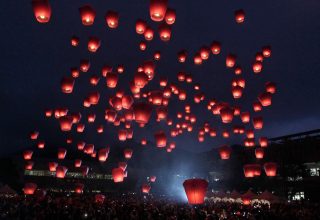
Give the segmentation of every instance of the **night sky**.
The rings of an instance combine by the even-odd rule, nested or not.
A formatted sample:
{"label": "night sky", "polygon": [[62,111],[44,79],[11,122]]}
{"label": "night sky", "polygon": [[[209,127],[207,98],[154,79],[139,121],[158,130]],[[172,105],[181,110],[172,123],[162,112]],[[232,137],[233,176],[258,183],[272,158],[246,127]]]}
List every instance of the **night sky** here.
{"label": "night sky", "polygon": [[[28,148],[32,145],[28,139],[30,131],[40,130],[40,139],[46,140],[48,144],[57,147],[66,136],[60,132],[58,122],[53,119],[45,119],[44,112],[45,108],[69,107],[72,112],[83,110],[82,102],[88,92],[99,90],[102,96],[98,106],[91,108],[87,112],[95,111],[100,118],[98,122],[106,124],[102,119],[104,110],[107,106],[108,97],[115,92],[106,88],[104,79],[100,79],[99,87],[94,88],[89,85],[88,76],[92,74],[100,74],[100,69],[105,63],[115,67],[119,64],[125,64],[125,73],[120,76],[119,88],[125,89],[129,93],[128,83],[132,78],[137,66],[145,60],[151,59],[154,51],[159,50],[163,53],[161,59],[157,64],[155,80],[147,86],[147,90],[158,89],[159,76],[167,76],[170,82],[176,81],[177,71],[183,70],[193,75],[195,82],[199,82],[206,97],[241,105],[243,110],[250,110],[258,94],[264,91],[264,83],[271,80],[277,84],[277,92],[273,97],[273,104],[261,113],[265,121],[264,130],[257,132],[257,137],[262,136],[273,137],[320,128],[320,82],[319,78],[320,64],[320,2],[316,0],[249,1],[235,0],[222,1],[204,0],[195,1],[169,0],[169,7],[175,9],[177,13],[176,22],[173,26],[171,40],[167,43],[160,41],[156,32],[154,41],[149,43],[146,52],[139,51],[139,42],[144,38],[135,33],[135,23],[138,18],[144,19],[156,30],[157,24],[149,19],[149,2],[140,0],[116,1],[81,1],[77,0],[59,1],[50,1],[52,8],[52,17],[48,24],[40,24],[35,20],[30,1],[12,0],[0,2],[1,51],[0,74],[1,93],[0,154],[3,155]],[[228,140],[206,138],[205,142],[199,143],[197,139],[197,127],[193,133],[185,133],[175,139],[178,148],[193,151],[205,151],[223,144],[240,143],[242,139],[233,137]],[[225,68],[225,58],[228,53],[236,53],[239,62],[244,69],[243,77],[248,81],[243,97],[239,102],[232,98],[230,82],[234,77],[233,71]],[[66,95],[60,92],[60,81],[63,76],[70,75],[70,67],[77,67],[81,59],[91,59],[91,70],[77,81],[72,95]],[[222,45],[222,53],[218,56],[212,56],[201,66],[194,66],[192,56],[203,45],[210,45],[213,40],[221,41]],[[94,127],[89,128],[84,135],[87,142],[99,145],[119,143],[115,141],[117,128],[109,125],[102,137],[94,133]],[[206,111],[206,101],[200,105],[192,104],[192,112],[198,116],[198,127],[207,121],[220,132],[224,126],[219,118]],[[252,72],[251,63],[256,53],[265,45],[272,45],[272,56],[264,62],[263,71],[257,75]],[[81,24],[78,8],[88,2],[97,10],[97,16],[93,26],[85,27]],[[153,122],[145,128],[135,131],[134,137],[137,142],[145,135],[151,140],[154,132],[167,126]],[[107,10],[119,11],[120,17],[119,27],[111,31],[104,22],[104,16]],[[98,36],[101,40],[101,48],[94,55],[87,51],[87,40],[89,36]],[[172,119],[177,111],[183,111],[183,106],[176,98],[169,103],[170,115]],[[243,9],[246,13],[245,23],[241,25],[235,24],[234,11],[238,9]],[[177,52],[182,49],[186,49],[189,55],[186,64],[177,63]],[[76,48],[71,47],[70,40],[72,35],[80,36],[80,45]],[[190,95],[187,102],[191,103],[193,95],[192,85],[182,85]]]}

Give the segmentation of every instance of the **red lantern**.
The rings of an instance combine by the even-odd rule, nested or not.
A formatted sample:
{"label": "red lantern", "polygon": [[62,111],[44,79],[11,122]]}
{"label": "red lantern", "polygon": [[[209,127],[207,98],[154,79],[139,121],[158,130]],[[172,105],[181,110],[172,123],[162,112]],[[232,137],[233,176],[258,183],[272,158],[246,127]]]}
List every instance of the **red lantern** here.
{"label": "red lantern", "polygon": [[258,112],[262,110],[262,104],[261,106],[260,102],[254,102],[253,105],[253,110],[256,112]]}
{"label": "red lantern", "polygon": [[167,9],[167,0],[150,0],[150,5],[149,10],[151,19],[154,21],[158,22],[163,20],[165,16]]}
{"label": "red lantern", "polygon": [[124,173],[123,169],[119,168],[116,168],[112,169],[112,176],[115,183],[122,182],[123,182],[124,177]]}
{"label": "red lantern", "polygon": [[151,188],[151,186],[147,184],[143,184],[142,187],[142,193],[144,193],[148,194]]}
{"label": "red lantern", "polygon": [[254,147],[255,146],[255,142],[253,138],[246,138],[244,141],[245,148],[246,147]]}
{"label": "red lantern", "polygon": [[260,73],[261,72],[263,67],[262,62],[258,61],[255,61],[252,66],[253,72],[256,73]]}
{"label": "red lantern", "polygon": [[264,151],[263,148],[256,148],[255,151],[255,155],[257,159],[263,159],[264,155]]}
{"label": "red lantern", "polygon": [[210,49],[207,47],[205,46],[201,48],[200,51],[200,56],[202,60],[207,60],[209,57],[210,53]]}
{"label": "red lantern", "polygon": [[165,23],[161,24],[159,26],[158,32],[159,31],[160,38],[161,40],[166,42],[170,40],[171,36],[171,27]]}
{"label": "red lantern", "polygon": [[58,165],[58,164],[54,162],[50,162],[48,163],[49,169],[50,172],[55,172]]}
{"label": "red lantern", "polygon": [[92,144],[86,144],[83,150],[84,150],[84,153],[91,155],[94,151],[94,145]]}
{"label": "red lantern", "polygon": [[152,106],[146,103],[142,102],[138,103],[136,103],[133,105],[133,109],[135,118],[135,120],[137,123],[144,124],[148,123],[149,120],[152,112]]}
{"label": "red lantern", "polygon": [[227,145],[223,145],[223,146],[219,148],[219,151],[220,157],[222,160],[226,160],[230,158],[231,150],[232,149],[228,146]]}
{"label": "red lantern", "polygon": [[94,75],[90,77],[90,84],[94,86],[96,86],[99,82],[100,78],[98,76]]}
{"label": "red lantern", "polygon": [[73,117],[71,116],[64,116],[59,118],[60,126],[61,131],[70,131],[72,129],[73,121]]}
{"label": "red lantern", "polygon": [[93,123],[95,121],[96,115],[92,113],[93,114],[89,114],[87,118],[89,123]]}
{"label": "red lantern", "polygon": [[71,39],[71,45],[75,47],[78,46],[80,39],[76,36],[72,36]]}
{"label": "red lantern", "polygon": [[109,152],[109,148],[102,148],[104,149],[100,149],[98,153],[98,160],[101,162],[105,162],[107,160]]}
{"label": "red lantern", "polygon": [[244,22],[245,18],[245,13],[241,8],[240,10],[236,10],[235,13],[235,19],[238,24],[239,22],[239,24]]}
{"label": "red lantern", "polygon": [[183,51],[178,52],[178,60],[180,63],[184,63],[186,59],[187,55],[187,52],[185,50],[181,50]]}
{"label": "red lantern", "polygon": [[25,170],[32,170],[33,168],[34,162],[32,161],[27,161],[25,165]]}
{"label": "red lantern", "polygon": [[64,77],[61,81],[61,88],[62,92],[67,94],[72,93],[74,85],[74,81],[75,82],[73,78],[71,77]]}
{"label": "red lantern", "polygon": [[125,171],[127,167],[127,163],[125,162],[119,162],[118,165],[118,167],[122,169],[124,171]]}
{"label": "red lantern", "polygon": [[83,160],[77,159],[76,159],[74,163],[74,166],[77,168],[81,167],[82,161]]}
{"label": "red lantern", "polygon": [[241,112],[240,117],[243,123],[249,123],[250,121],[250,113],[248,112]]}
{"label": "red lantern", "polygon": [[165,15],[165,22],[169,25],[171,25],[175,23],[176,17],[176,11],[173,9],[168,8]]}
{"label": "red lantern", "polygon": [[273,94],[276,92],[276,84],[272,82],[268,82],[265,84],[266,92]]}
{"label": "red lantern", "polygon": [[39,23],[45,23],[49,22],[51,15],[51,7],[48,0],[32,0],[32,4],[34,15],[36,19]]}
{"label": "red lantern", "polygon": [[98,104],[100,97],[100,93],[98,92],[92,92],[90,93],[89,93],[88,97],[88,101],[89,101],[91,105],[95,105]]}
{"label": "red lantern", "polygon": [[211,47],[211,52],[215,55],[216,55],[220,54],[221,50],[221,46],[220,42],[215,41],[213,42],[212,43],[210,47]]}
{"label": "red lantern", "polygon": [[81,20],[83,25],[88,26],[92,25],[94,22],[96,14],[95,10],[89,5],[86,5],[79,8],[79,9]]}
{"label": "red lantern", "polygon": [[205,197],[208,185],[208,183],[206,180],[202,179],[187,179],[189,180],[185,180],[183,184],[188,200],[189,204],[196,205],[205,203],[204,202],[204,197]]}
{"label": "red lantern", "polygon": [[158,131],[160,132],[156,132],[154,136],[154,139],[155,137],[157,147],[162,148],[162,147],[166,147],[167,143],[167,139],[165,133],[162,131]]}
{"label": "red lantern", "polygon": [[196,53],[194,56],[194,64],[197,65],[201,65],[203,61],[201,57],[200,53]]}
{"label": "red lantern", "polygon": [[131,159],[131,158],[133,154],[133,150],[128,148],[124,150],[124,157],[127,159]]}
{"label": "red lantern", "polygon": [[271,56],[271,47],[269,46],[265,46],[262,48],[262,52],[263,56],[267,58]]}
{"label": "red lantern", "polygon": [[268,139],[265,137],[260,137],[259,139],[259,143],[261,147],[267,147],[268,145]]}
{"label": "red lantern", "polygon": [[154,31],[149,27],[147,27],[144,33],[144,36],[145,40],[150,41],[152,40],[154,35]]}
{"label": "red lantern", "polygon": [[23,189],[25,195],[33,195],[37,188],[37,185],[34,183],[25,183],[25,185]]}
{"label": "red lantern", "polygon": [[30,136],[31,141],[32,140],[36,140],[38,138],[39,134],[39,132],[35,131],[31,133]]}
{"label": "red lantern", "polygon": [[143,146],[147,145],[147,141],[146,138],[143,138],[141,141],[141,145],[143,145]]}
{"label": "red lantern", "polygon": [[30,150],[26,150],[26,152],[25,150],[23,154],[24,160],[31,160],[33,153],[34,152]]}
{"label": "red lantern", "polygon": [[139,87],[139,89],[144,87],[148,82],[148,75],[143,72],[136,72],[134,76],[134,84],[138,89]]}
{"label": "red lantern", "polygon": [[236,60],[236,56],[231,54],[229,54],[226,58],[226,67],[229,68],[233,68],[235,66]]}
{"label": "red lantern", "polygon": [[260,165],[258,164],[247,164],[243,166],[243,168],[244,174],[246,178],[252,178],[256,176],[259,176],[260,174]]}
{"label": "red lantern", "polygon": [[90,66],[90,61],[88,60],[81,60],[80,63],[80,70],[83,72],[87,72],[89,70]]}
{"label": "red lantern", "polygon": [[277,174],[277,164],[272,162],[269,162],[264,164],[264,169],[267,176],[272,177],[276,176]]}
{"label": "red lantern", "polygon": [[57,166],[56,169],[56,177],[59,178],[64,178],[68,170],[66,167],[62,166]]}
{"label": "red lantern", "polygon": [[150,176],[149,180],[151,181],[149,182],[155,182],[156,180],[156,176]]}
{"label": "red lantern", "polygon": [[127,137],[127,130],[123,129],[120,129],[118,132],[118,137],[120,141],[126,141]]}
{"label": "red lantern", "polygon": [[67,150],[63,148],[59,148],[58,151],[57,155],[58,159],[64,159],[66,155],[67,151]]}
{"label": "red lantern", "polygon": [[220,115],[223,123],[231,123],[233,119],[234,113],[234,109],[233,109],[229,107],[224,107],[220,109]]}
{"label": "red lantern", "polygon": [[84,186],[84,184],[79,183],[75,184],[75,191],[74,189],[75,193],[80,194],[84,193],[83,192]]}
{"label": "red lantern", "polygon": [[85,127],[85,125],[83,124],[78,124],[77,127],[77,131],[78,133],[82,133],[84,131]]}
{"label": "red lantern", "polygon": [[145,21],[139,19],[139,20],[136,21],[136,33],[139,34],[144,34],[145,31],[147,27],[147,25]]}
{"label": "red lantern", "polygon": [[118,78],[118,74],[110,72],[110,74],[109,72],[106,76],[106,81],[107,87],[111,88],[115,88],[117,86]]}
{"label": "red lantern", "polygon": [[237,85],[237,86],[232,87],[232,94],[235,99],[238,99],[242,97],[243,88],[242,87]]}
{"label": "red lantern", "polygon": [[88,49],[89,51],[94,53],[95,52],[99,49],[101,43],[100,39],[99,39],[96,37],[90,37],[88,43]]}
{"label": "red lantern", "polygon": [[268,92],[264,92],[266,93],[263,93],[258,96],[258,100],[259,100],[262,106],[267,107],[265,106],[270,106],[272,103],[272,94]]}
{"label": "red lantern", "polygon": [[119,19],[119,14],[117,12],[113,11],[108,11],[105,16],[105,20],[107,25],[108,25],[108,27],[113,29],[118,27]]}
{"label": "red lantern", "polygon": [[253,125],[255,129],[262,129],[263,127],[263,118],[261,117],[254,117],[253,120]]}

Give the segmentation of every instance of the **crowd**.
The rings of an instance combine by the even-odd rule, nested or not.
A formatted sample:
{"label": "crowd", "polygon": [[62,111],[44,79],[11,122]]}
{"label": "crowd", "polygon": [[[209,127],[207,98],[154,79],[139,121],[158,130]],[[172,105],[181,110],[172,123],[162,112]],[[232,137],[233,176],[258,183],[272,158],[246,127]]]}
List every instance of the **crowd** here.
{"label": "crowd", "polygon": [[320,206],[315,204],[297,203],[293,203],[269,205],[254,205],[246,206],[237,203],[221,202],[216,203],[206,202],[205,204],[197,206],[191,206],[185,203],[181,203],[166,199],[158,199],[133,196],[124,196],[112,197],[107,195],[103,203],[96,202],[93,196],[77,195],[70,196],[64,195],[59,196],[48,195],[43,198],[38,198],[34,196],[19,196],[8,198],[4,197],[0,198],[0,219],[20,219],[30,220],[37,219],[53,220],[82,219],[127,220],[207,220],[230,219],[241,219],[272,220],[283,219],[294,220],[298,219],[311,220],[320,219]]}

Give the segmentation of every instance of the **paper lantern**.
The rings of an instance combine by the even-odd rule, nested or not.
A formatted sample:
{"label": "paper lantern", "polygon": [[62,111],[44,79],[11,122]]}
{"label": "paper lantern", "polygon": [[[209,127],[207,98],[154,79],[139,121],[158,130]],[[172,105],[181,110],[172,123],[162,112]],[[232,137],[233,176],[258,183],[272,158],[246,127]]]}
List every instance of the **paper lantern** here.
{"label": "paper lantern", "polygon": [[55,172],[58,165],[59,164],[54,162],[50,162],[48,163],[49,169],[50,172]]}
{"label": "paper lantern", "polygon": [[31,160],[32,159],[33,151],[29,150],[25,150],[27,151],[24,151],[23,156],[24,160]]}
{"label": "paper lantern", "polygon": [[253,121],[253,125],[255,129],[262,129],[263,127],[263,118],[261,117],[254,117],[252,121]]}
{"label": "paper lantern", "polygon": [[272,94],[268,92],[264,92],[266,93],[263,93],[258,96],[258,100],[259,100],[262,106],[266,107],[271,105],[272,103]]}
{"label": "paper lantern", "polygon": [[156,143],[157,147],[162,148],[162,147],[166,147],[167,143],[167,139],[165,133],[163,131],[159,131],[155,133],[154,136]]}
{"label": "paper lantern", "polygon": [[260,137],[259,139],[259,143],[261,147],[267,147],[268,145],[268,139],[265,137]]}
{"label": "paper lantern", "polygon": [[83,160],[77,159],[74,161],[74,166],[77,168],[81,167],[82,161]]}
{"label": "paper lantern", "polygon": [[25,195],[33,195],[37,188],[37,184],[33,183],[25,183],[23,190]]}
{"label": "paper lantern", "polygon": [[107,24],[109,28],[113,29],[118,27],[119,19],[119,14],[117,12],[113,11],[108,11],[105,16],[105,18],[106,24]]}
{"label": "paper lantern", "polygon": [[142,102],[138,103],[136,103],[133,105],[134,117],[135,115],[135,120],[137,123],[144,124],[148,123],[152,112],[152,106],[146,103]]}
{"label": "paper lantern", "polygon": [[227,55],[226,60],[226,67],[229,68],[233,68],[235,66],[236,60],[236,56],[232,54],[228,54],[230,55]]}
{"label": "paper lantern", "polygon": [[142,189],[142,193],[144,193],[148,194],[150,192],[151,188],[151,186],[147,184],[143,184],[141,188],[142,188],[141,191]]}
{"label": "paper lantern", "polygon": [[116,183],[123,182],[124,177],[124,173],[123,169],[119,168],[114,168],[112,169],[112,173],[113,181]]}
{"label": "paper lantern", "polygon": [[150,0],[150,5],[149,9],[150,17],[152,20],[158,22],[163,20],[165,16],[167,9],[167,0]]}
{"label": "paper lantern", "polygon": [[272,82],[267,82],[265,85],[266,92],[273,94],[276,92],[276,84]]}
{"label": "paper lantern", "polygon": [[265,46],[262,48],[262,52],[263,56],[267,58],[271,56],[271,46]]}
{"label": "paper lantern", "polygon": [[218,151],[219,151],[220,158],[223,160],[226,160],[230,158],[231,150],[231,148],[229,146],[225,145],[224,145],[220,147]]}
{"label": "paper lantern", "polygon": [[160,24],[158,29],[159,33],[160,39],[165,42],[169,41],[171,37],[171,28],[168,24],[164,23],[162,24]]}
{"label": "paper lantern", "polygon": [[178,52],[178,60],[180,63],[184,63],[186,61],[187,53],[185,50],[180,50],[182,51]]}
{"label": "paper lantern", "polygon": [[94,22],[96,14],[95,10],[89,5],[86,5],[81,7],[80,6],[79,11],[81,19],[83,25],[88,26],[92,25]]}
{"label": "paper lantern", "polygon": [[233,119],[234,113],[234,109],[233,109],[229,107],[224,107],[220,109],[220,115],[223,123],[231,123]]}
{"label": "paper lantern", "polygon": [[256,73],[260,73],[261,72],[263,67],[262,62],[258,61],[255,61],[252,66],[253,72]]}
{"label": "paper lantern", "polygon": [[62,160],[63,159],[65,158],[67,151],[67,150],[63,148],[60,148],[58,149],[57,158]]}
{"label": "paper lantern", "polygon": [[68,170],[66,167],[62,166],[57,166],[56,169],[56,177],[59,178],[64,178]]}
{"label": "paper lantern", "polygon": [[103,149],[99,149],[98,154],[98,160],[101,162],[105,162],[107,160],[109,152],[109,148],[101,148]]}
{"label": "paper lantern", "polygon": [[73,121],[73,117],[71,116],[64,116],[59,118],[60,127],[61,131],[70,131],[72,129]]}
{"label": "paper lantern", "polygon": [[249,123],[250,121],[250,113],[248,112],[241,112],[240,117],[243,123]]}
{"label": "paper lantern", "polygon": [[32,0],[32,6],[34,14],[34,15],[36,19],[39,23],[46,23],[50,21],[51,15],[51,7],[48,0]]}
{"label": "paper lantern", "polygon": [[255,151],[255,155],[257,159],[263,159],[264,155],[264,151],[263,148],[256,148]]}
{"label": "paper lantern", "polygon": [[81,60],[80,63],[80,70],[83,72],[87,72],[89,70],[90,66],[90,61],[88,60]]}
{"label": "paper lantern", "polygon": [[188,199],[188,203],[192,205],[204,204],[204,198],[205,197],[208,185],[208,183],[206,180],[202,179],[189,179],[184,181],[183,185]]}
{"label": "paper lantern", "polygon": [[94,53],[95,52],[99,49],[101,42],[99,38],[95,37],[90,37],[88,41],[88,49],[89,51]]}
{"label": "paper lantern", "polygon": [[145,40],[150,41],[153,39],[154,33],[153,29],[152,29],[149,27],[147,27],[144,32],[144,36]]}
{"label": "paper lantern", "polygon": [[221,46],[220,42],[215,41],[213,42],[212,43],[210,47],[211,48],[211,52],[215,55],[216,55],[220,54],[221,50]]}
{"label": "paper lantern", "polygon": [[145,30],[146,30],[147,26],[146,22],[140,19],[139,18],[136,22],[136,33],[139,34],[144,34]]}
{"label": "paper lantern", "polygon": [[176,11],[173,9],[168,8],[165,15],[165,22],[169,25],[171,25],[175,23],[176,17]]}
{"label": "paper lantern", "polygon": [[67,94],[72,93],[74,85],[74,81],[75,82],[73,78],[71,77],[64,77],[61,81],[61,90],[62,92]]}
{"label": "paper lantern", "polygon": [[276,176],[277,174],[277,164],[273,162],[269,162],[264,164],[264,169],[267,176],[272,177]]}
{"label": "paper lantern", "polygon": [[149,180],[151,181],[149,182],[155,182],[156,180],[156,176],[150,176]]}
{"label": "paper lantern", "polygon": [[236,10],[234,14],[235,14],[235,21],[239,24],[243,23],[245,19],[245,14],[244,10],[240,9],[241,10]]}
{"label": "paper lantern", "polygon": [[133,150],[128,148],[124,150],[124,157],[127,159],[131,159],[131,158],[133,154]]}
{"label": "paper lantern", "polygon": [[127,167],[127,163],[125,162],[119,162],[118,165],[118,167],[122,169],[124,171],[125,171]]}

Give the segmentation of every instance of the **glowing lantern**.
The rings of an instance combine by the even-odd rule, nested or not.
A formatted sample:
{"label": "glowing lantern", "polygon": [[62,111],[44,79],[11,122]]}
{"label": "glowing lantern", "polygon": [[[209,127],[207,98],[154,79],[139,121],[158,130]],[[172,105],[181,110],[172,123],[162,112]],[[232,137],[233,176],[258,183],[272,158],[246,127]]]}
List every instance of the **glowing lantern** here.
{"label": "glowing lantern", "polygon": [[54,112],[50,109],[46,109],[48,110],[45,110],[45,116],[47,117],[51,117],[52,116],[52,112]]}
{"label": "glowing lantern", "polygon": [[255,151],[255,155],[257,159],[263,159],[264,155],[264,151],[263,148],[256,148]]}
{"label": "glowing lantern", "polygon": [[230,133],[226,130],[225,129],[222,133],[222,137],[225,138],[229,138],[230,137]]}
{"label": "glowing lantern", "polygon": [[165,23],[161,24],[160,24],[158,29],[160,38],[161,40],[166,42],[170,40],[171,36],[171,27]]}
{"label": "glowing lantern", "polygon": [[234,71],[235,75],[240,75],[242,72],[242,68],[240,66],[236,66],[238,67],[235,67]]}
{"label": "glowing lantern", "polygon": [[68,170],[66,167],[62,166],[57,166],[56,169],[56,177],[59,178],[64,178]]}
{"label": "glowing lantern", "polygon": [[203,61],[201,57],[200,53],[196,53],[194,56],[194,64],[197,65],[201,65]]}
{"label": "glowing lantern", "polygon": [[128,148],[124,150],[124,157],[127,159],[131,159],[131,158],[133,154],[133,150]]}
{"label": "glowing lantern", "polygon": [[146,138],[143,138],[141,141],[141,145],[143,145],[143,146],[147,145],[147,141]]}
{"label": "glowing lantern", "polygon": [[31,133],[30,136],[31,141],[32,140],[36,140],[38,138],[39,134],[39,132],[35,131]]}
{"label": "glowing lantern", "polygon": [[162,120],[166,119],[168,112],[168,111],[167,107],[161,106],[159,106],[156,110],[157,115],[157,119]]}
{"label": "glowing lantern", "polygon": [[247,138],[251,139],[254,138],[254,131],[252,129],[248,129],[246,132],[246,134]]}
{"label": "glowing lantern", "polygon": [[149,120],[152,112],[152,106],[146,103],[142,102],[138,103],[136,103],[133,105],[133,109],[135,118],[135,120],[137,123],[144,124],[148,123]]}
{"label": "glowing lantern", "polygon": [[245,148],[246,147],[254,147],[255,146],[255,142],[253,138],[246,138],[244,141]]}
{"label": "glowing lantern", "polygon": [[266,92],[273,94],[276,92],[276,84],[272,82],[267,82],[265,85]]}
{"label": "glowing lantern", "polygon": [[250,113],[248,112],[241,112],[240,117],[243,123],[249,123],[250,121]]}
{"label": "glowing lantern", "polygon": [[74,189],[75,193],[80,194],[84,193],[83,192],[84,186],[84,184],[78,183],[75,185],[75,191]]}
{"label": "glowing lantern", "polygon": [[75,47],[77,47],[79,44],[80,39],[76,36],[72,36],[71,39],[71,45]]}
{"label": "glowing lantern", "polygon": [[268,139],[265,137],[260,137],[259,139],[259,143],[261,147],[267,147],[268,145]]}
{"label": "glowing lantern", "polygon": [[151,181],[149,182],[155,182],[156,180],[156,176],[150,176],[149,180]]}
{"label": "glowing lantern", "polygon": [[178,95],[179,100],[183,101],[184,100],[185,100],[187,95],[185,90],[181,89],[179,89],[179,97]]}
{"label": "glowing lantern", "polygon": [[255,61],[252,66],[253,72],[256,73],[260,73],[262,70],[262,66],[263,68],[262,62],[258,61]]}
{"label": "glowing lantern", "polygon": [[64,116],[59,118],[60,126],[61,131],[70,131],[72,129],[73,121],[73,117],[71,116]]}
{"label": "glowing lantern", "polygon": [[49,22],[51,15],[51,8],[48,0],[32,0],[32,6],[34,14],[34,15],[36,19],[39,23],[45,23]]}
{"label": "glowing lantern", "polygon": [[37,185],[34,183],[25,183],[25,185],[23,189],[25,195],[33,195],[37,188]]}
{"label": "glowing lantern", "polygon": [[119,19],[119,14],[117,12],[113,11],[108,11],[105,16],[105,20],[107,25],[108,25],[108,27],[113,29],[118,27]]}
{"label": "glowing lantern", "polygon": [[123,182],[124,177],[124,173],[123,169],[119,168],[115,168],[113,169],[112,170],[112,174],[113,180],[115,183],[122,182]]}
{"label": "glowing lantern", "polygon": [[229,68],[233,68],[236,62],[236,56],[231,54],[229,54],[226,58],[226,67]]}
{"label": "glowing lantern", "polygon": [[134,85],[139,88],[143,88],[148,82],[148,75],[143,72],[136,72],[134,76]]}
{"label": "glowing lantern", "polygon": [[96,86],[99,82],[100,78],[98,76],[94,75],[92,76],[91,76],[89,81],[91,85]]}
{"label": "glowing lantern", "polygon": [[88,49],[89,51],[94,53],[95,52],[99,49],[101,43],[100,39],[99,39],[96,37],[90,37],[88,43]]}
{"label": "glowing lantern", "polygon": [[74,166],[78,168],[81,167],[82,161],[83,160],[77,159],[74,161]]}
{"label": "glowing lantern", "polygon": [[255,177],[255,165],[253,164],[247,164],[243,166],[244,176],[247,178],[251,178]]}
{"label": "glowing lantern", "polygon": [[147,27],[144,33],[144,36],[145,40],[150,41],[152,40],[154,35],[154,31],[149,27]]}
{"label": "glowing lantern", "polygon": [[176,11],[173,9],[168,8],[165,15],[165,22],[169,25],[171,25],[175,23],[176,17]]}
{"label": "glowing lantern", "polygon": [[96,14],[95,10],[89,5],[86,5],[79,8],[79,9],[81,20],[83,25],[88,26],[92,25],[94,22]]}
{"label": "glowing lantern", "polygon": [[200,51],[200,56],[202,60],[207,60],[209,57],[210,53],[210,49],[207,47],[205,46],[201,48]]}
{"label": "glowing lantern", "polygon": [[139,19],[139,20],[136,21],[136,33],[139,34],[144,34],[145,31],[147,27],[147,25],[145,21]]}
{"label": "glowing lantern", "polygon": [[88,60],[81,60],[80,63],[80,70],[83,72],[87,72],[89,70],[90,66],[90,61]]}
{"label": "glowing lantern", "polygon": [[102,69],[101,68],[101,73],[103,77],[106,77],[108,73],[111,73],[112,71],[112,67],[108,66],[109,65],[104,65]]}
{"label": "glowing lantern", "polygon": [[61,160],[65,158],[67,151],[67,150],[63,148],[59,148],[58,151],[57,155],[58,159],[62,159]]}
{"label": "glowing lantern", "polygon": [[223,123],[231,123],[233,119],[234,113],[234,109],[233,109],[229,107],[224,107],[220,109],[220,115]]}
{"label": "glowing lantern", "polygon": [[125,162],[119,162],[118,165],[118,167],[122,169],[124,171],[125,171],[127,167],[127,163]]}
{"label": "glowing lantern", "polygon": [[253,120],[253,125],[255,129],[262,129],[263,127],[263,118],[261,117],[254,117]]}
{"label": "glowing lantern", "polygon": [[118,74],[110,72],[110,74],[109,72],[106,76],[106,81],[107,87],[111,88],[115,88],[117,86],[118,78]]}
{"label": "glowing lantern", "polygon": [[126,141],[127,137],[127,130],[123,129],[122,129],[118,131],[118,137],[120,141]]}
{"label": "glowing lantern", "polygon": [[232,87],[232,94],[235,99],[237,99],[241,98],[243,90],[243,89],[242,87],[237,85],[237,86]]}
{"label": "glowing lantern", "polygon": [[77,127],[77,131],[78,133],[82,133],[84,131],[85,127],[85,125],[83,124],[78,124]]}
{"label": "glowing lantern", "polygon": [[220,54],[221,50],[221,46],[220,42],[215,41],[213,42],[212,43],[210,47],[211,48],[211,52],[215,55],[216,55]]}
{"label": "glowing lantern", "polygon": [[268,92],[264,92],[266,93],[263,93],[258,96],[258,100],[259,100],[262,106],[267,107],[265,106],[270,106],[272,103],[272,94]]}
{"label": "glowing lantern", "polygon": [[142,41],[141,41],[139,45],[140,50],[143,51],[145,50],[147,46],[146,42]]}
{"label": "glowing lantern", "polygon": [[26,152],[25,150],[23,154],[24,160],[31,160],[33,153],[34,152],[30,150],[26,150]]}
{"label": "glowing lantern", "polygon": [[143,184],[142,187],[142,192],[148,194],[151,189],[151,186],[147,184]]}
{"label": "glowing lantern", "polygon": [[58,165],[58,164],[54,162],[50,162],[48,163],[49,169],[50,172],[55,172]]}
{"label": "glowing lantern", "polygon": [[256,112],[258,112],[262,110],[262,104],[261,106],[260,102],[254,102],[253,105],[253,110]]}
{"label": "glowing lantern", "polygon": [[239,24],[244,22],[245,18],[245,13],[241,8],[240,10],[236,10],[234,14],[235,14],[235,19],[238,24],[239,22]]}
{"label": "glowing lantern", "polygon": [[181,50],[183,51],[178,52],[178,60],[180,63],[184,63],[186,59],[187,55],[187,52],[185,50]]}
{"label": "glowing lantern", "polygon": [[96,116],[93,112],[92,114],[89,114],[87,118],[87,119],[89,123],[93,123],[95,120]]}
{"label": "glowing lantern", "polygon": [[109,149],[107,148],[102,148],[104,149],[100,149],[98,153],[98,160],[101,162],[105,162],[107,160],[109,152]]}
{"label": "glowing lantern", "polygon": [[80,73],[78,69],[76,68],[71,68],[71,74],[73,78],[75,78],[79,77]]}
{"label": "glowing lantern", "polygon": [[264,164],[264,169],[267,176],[272,177],[276,176],[277,174],[277,164],[272,162],[269,162]]}
{"label": "glowing lantern", "polygon": [[220,158],[223,160],[226,160],[230,158],[231,150],[232,149],[228,146],[226,145],[222,145],[224,146],[220,147],[218,151],[219,151]]}
{"label": "glowing lantern", "polygon": [[204,198],[205,197],[208,185],[208,183],[206,180],[202,179],[189,179],[184,181],[183,185],[188,199],[188,203],[192,205],[204,204]]}
{"label": "glowing lantern", "polygon": [[83,150],[84,152],[84,153],[88,154],[92,154],[94,151],[94,145],[92,144],[86,144]]}
{"label": "glowing lantern", "polygon": [[271,47],[269,46],[265,46],[262,48],[262,52],[263,56],[267,58],[271,56]]}
{"label": "glowing lantern", "polygon": [[162,147],[166,147],[167,143],[167,139],[165,133],[162,131],[158,131],[160,132],[156,132],[154,135],[154,139],[155,137],[157,147],[162,148]]}
{"label": "glowing lantern", "polygon": [[109,104],[117,111],[120,111],[122,108],[122,99],[115,96],[113,98],[112,96],[109,100]]}
{"label": "glowing lantern", "polygon": [[25,170],[32,170],[33,168],[34,162],[32,161],[27,161],[25,165]]}
{"label": "glowing lantern", "polygon": [[165,16],[167,9],[167,0],[150,0],[150,5],[149,10],[151,19],[154,21],[158,22],[163,20]]}
{"label": "glowing lantern", "polygon": [[71,77],[64,77],[61,81],[61,88],[62,92],[68,94],[68,93],[72,93],[74,85],[74,79]]}

